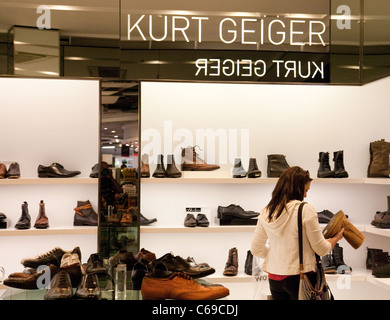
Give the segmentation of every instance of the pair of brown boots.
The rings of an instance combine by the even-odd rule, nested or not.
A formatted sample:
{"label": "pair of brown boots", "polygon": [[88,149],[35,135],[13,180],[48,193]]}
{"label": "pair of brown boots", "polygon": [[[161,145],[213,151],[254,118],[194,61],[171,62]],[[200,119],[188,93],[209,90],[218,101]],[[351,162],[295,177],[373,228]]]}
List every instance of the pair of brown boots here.
{"label": "pair of brown boots", "polygon": [[[22,214],[15,226],[16,229],[29,229],[31,226],[31,217],[29,213],[28,207],[28,203],[25,201],[22,205]],[[45,208],[45,204],[43,200],[41,200],[39,206],[39,213],[34,225],[35,228],[40,229],[44,229],[49,227],[49,221],[47,215],[46,217]]]}

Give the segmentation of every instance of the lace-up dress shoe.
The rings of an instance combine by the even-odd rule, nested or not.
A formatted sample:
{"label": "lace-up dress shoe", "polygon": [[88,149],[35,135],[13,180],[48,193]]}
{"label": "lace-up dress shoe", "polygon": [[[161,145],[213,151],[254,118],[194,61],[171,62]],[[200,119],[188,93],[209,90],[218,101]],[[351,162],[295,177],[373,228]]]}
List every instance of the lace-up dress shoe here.
{"label": "lace-up dress shoe", "polygon": [[118,264],[126,264],[127,266],[127,270],[131,270],[136,263],[138,262],[136,258],[134,256],[133,252],[122,249],[121,249],[113,256],[109,258],[109,265],[111,268],[115,268]]}
{"label": "lace-up dress shoe", "polygon": [[101,296],[101,291],[98,279],[97,274],[93,274],[85,273],[87,274],[83,274],[82,279],[75,293],[75,298],[82,299],[86,299],[99,300]]}
{"label": "lace-up dress shoe", "polygon": [[73,177],[80,174],[82,172],[78,171],[71,171],[64,168],[61,164],[57,163],[53,163],[53,164],[47,167],[40,165],[38,167],[38,177],[43,178],[62,178]]}
{"label": "lace-up dress shoe", "polygon": [[214,273],[215,269],[211,267],[203,267],[201,268],[192,266],[182,258],[179,256],[175,256],[170,253],[168,253],[163,256],[157,260],[153,261],[153,265],[157,265],[158,263],[162,263],[166,266],[169,271],[174,272],[182,272],[190,276],[195,279],[209,275]]}
{"label": "lace-up dress shoe", "polygon": [[79,247],[75,247],[72,251],[65,251],[62,249],[58,247],[57,247],[49,251],[34,258],[27,258],[22,260],[21,262],[23,266],[31,268],[37,268],[41,265],[47,265],[52,264],[57,266],[60,267],[62,258],[65,253],[72,253],[70,254],[76,253],[79,257],[80,262],[81,260],[81,252]]}
{"label": "lace-up dress shoe", "polygon": [[20,168],[18,163],[14,162],[15,163],[11,163],[6,173],[6,177],[9,179],[16,179],[20,178]]}
{"label": "lace-up dress shoe", "polygon": [[201,227],[208,227],[210,223],[205,214],[197,214],[196,219],[196,226]]}
{"label": "lace-up dress shoe", "polygon": [[102,254],[98,253],[93,253],[95,254],[91,254],[87,262],[85,273],[89,273],[106,274],[107,271],[105,266],[104,265],[103,257]]}
{"label": "lace-up dress shoe", "polygon": [[223,298],[229,295],[229,290],[223,286],[203,286],[187,275],[179,272],[174,272],[165,278],[152,277],[148,275],[145,276],[142,282],[141,293],[144,300],[161,300],[166,299],[189,300],[210,300]]}
{"label": "lace-up dress shoe", "polygon": [[218,214],[218,218],[221,219],[230,217],[245,218],[251,218],[258,217],[259,213],[260,212],[250,211],[245,211],[241,206],[232,204],[226,207],[220,206],[219,205],[217,210]]}
{"label": "lace-up dress shoe", "polygon": [[196,219],[194,215],[189,213],[189,214],[186,215],[184,222],[184,226],[187,227],[196,227]]}
{"label": "lace-up dress shoe", "polygon": [[211,171],[219,169],[220,167],[219,165],[211,164],[206,163],[204,160],[199,157],[195,150],[195,147],[188,147],[182,149],[181,156],[182,157],[181,168],[182,171]]}
{"label": "lace-up dress shoe", "polygon": [[44,300],[71,299],[73,296],[73,290],[69,274],[64,271],[60,271],[62,272],[57,273],[52,279],[50,283],[50,289],[47,289],[46,293],[44,296]]}

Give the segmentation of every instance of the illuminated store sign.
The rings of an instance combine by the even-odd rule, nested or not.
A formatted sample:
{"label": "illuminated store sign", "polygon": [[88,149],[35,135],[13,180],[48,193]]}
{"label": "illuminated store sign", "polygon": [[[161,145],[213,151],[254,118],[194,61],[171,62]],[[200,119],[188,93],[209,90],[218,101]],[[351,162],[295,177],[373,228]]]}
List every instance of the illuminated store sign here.
{"label": "illuminated store sign", "polygon": [[[148,48],[159,50],[159,60],[154,62],[157,66],[158,77],[162,79],[177,79],[225,81],[330,82],[329,49],[329,14],[291,14],[229,13],[218,15],[182,11],[184,12],[142,13],[127,13],[123,19],[122,40],[136,44],[147,43]],[[170,51],[165,56],[164,51]],[[149,64],[144,59],[142,63]]]}
{"label": "illuminated store sign", "polygon": [[252,17],[220,17],[168,15],[154,15],[148,14],[137,15],[127,14],[127,40],[132,41],[155,41],[159,42],[164,41],[175,42],[180,41],[189,42],[193,41],[198,43],[207,42],[217,42],[225,44],[258,45],[270,44],[274,46],[313,46],[318,45],[326,48],[328,37],[326,23],[321,20],[289,18],[291,17],[275,18],[265,16],[256,18]]}

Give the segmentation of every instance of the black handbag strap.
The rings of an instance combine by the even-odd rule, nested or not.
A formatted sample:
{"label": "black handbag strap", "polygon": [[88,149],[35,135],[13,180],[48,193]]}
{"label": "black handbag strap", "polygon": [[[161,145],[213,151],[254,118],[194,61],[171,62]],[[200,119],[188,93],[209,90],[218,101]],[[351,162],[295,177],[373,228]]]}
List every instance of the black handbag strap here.
{"label": "black handbag strap", "polygon": [[304,206],[306,202],[301,202],[298,209],[298,231],[299,249],[299,264],[300,272],[304,271],[303,270],[303,245],[302,226],[302,214],[303,206]]}

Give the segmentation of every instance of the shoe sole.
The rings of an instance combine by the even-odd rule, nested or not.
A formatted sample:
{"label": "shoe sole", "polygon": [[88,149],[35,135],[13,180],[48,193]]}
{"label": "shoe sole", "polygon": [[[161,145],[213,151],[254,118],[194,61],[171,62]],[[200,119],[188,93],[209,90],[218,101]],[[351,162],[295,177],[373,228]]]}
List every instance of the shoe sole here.
{"label": "shoe sole", "polygon": [[371,222],[371,226],[372,225],[379,228],[386,229],[390,229],[390,224],[389,224],[378,222],[374,220]]}
{"label": "shoe sole", "polygon": [[73,177],[80,174],[81,173],[77,173],[68,175],[59,175],[51,173],[39,173],[38,176],[40,178],[68,178]]}

